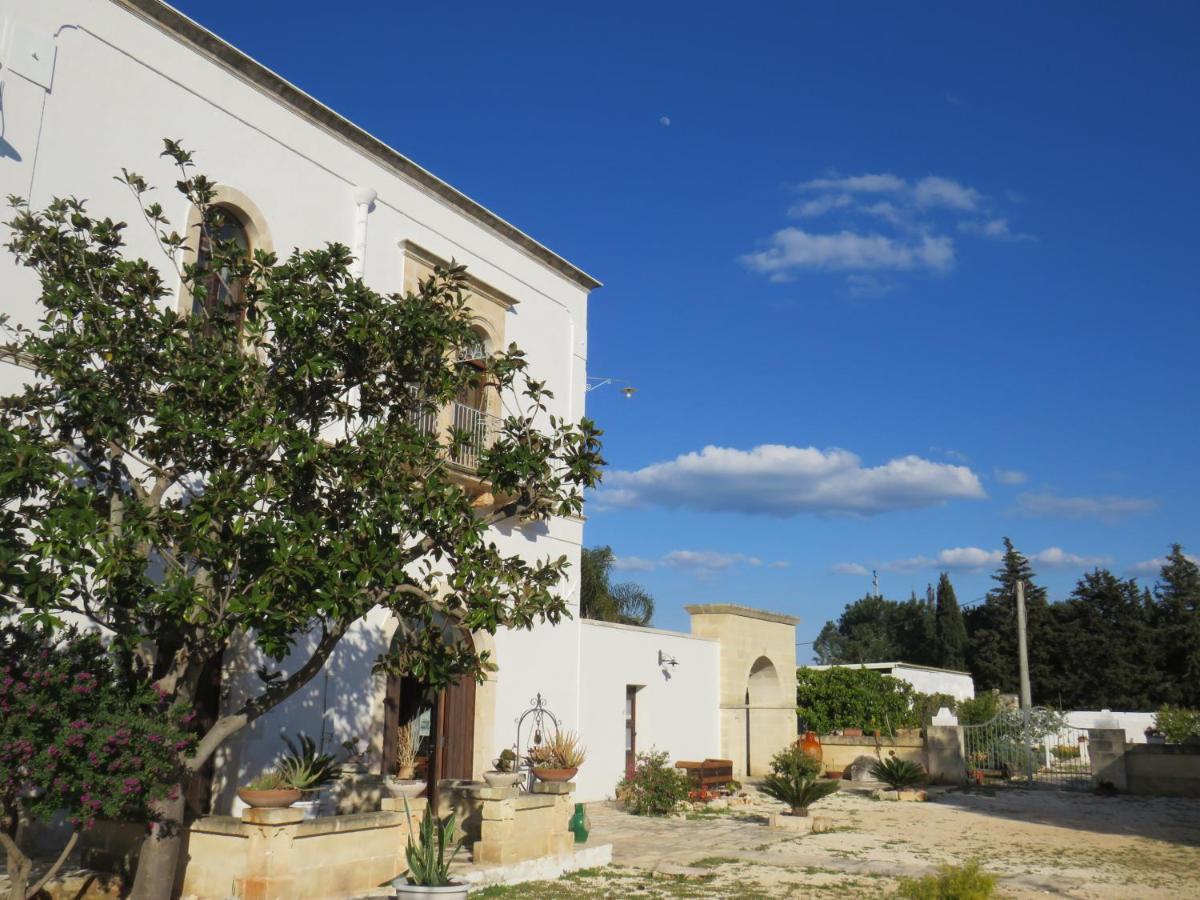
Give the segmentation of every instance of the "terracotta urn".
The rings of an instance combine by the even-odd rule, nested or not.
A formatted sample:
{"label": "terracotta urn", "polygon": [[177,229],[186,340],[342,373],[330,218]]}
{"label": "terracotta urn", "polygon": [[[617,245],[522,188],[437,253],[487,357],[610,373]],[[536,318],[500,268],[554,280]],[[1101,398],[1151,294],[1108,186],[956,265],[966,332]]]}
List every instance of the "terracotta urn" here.
{"label": "terracotta urn", "polygon": [[814,731],[807,731],[801,740],[800,744],[802,752],[806,755],[820,762],[823,757],[823,749],[818,736]]}
{"label": "terracotta urn", "polygon": [[578,772],[578,767],[570,767],[566,768],[534,768],[533,773],[535,777],[542,781],[547,782],[562,783],[571,781]]}
{"label": "terracotta urn", "polygon": [[301,799],[302,791],[293,788],[270,790],[253,790],[246,788],[240,788],[236,791],[240,799],[250,807],[259,808],[282,808],[290,806]]}

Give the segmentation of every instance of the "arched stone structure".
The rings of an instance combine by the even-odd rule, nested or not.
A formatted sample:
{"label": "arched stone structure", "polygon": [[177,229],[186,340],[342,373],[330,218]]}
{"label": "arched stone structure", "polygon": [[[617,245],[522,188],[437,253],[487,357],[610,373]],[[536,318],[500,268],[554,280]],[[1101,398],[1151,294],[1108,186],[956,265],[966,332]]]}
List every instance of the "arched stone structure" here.
{"label": "arched stone structure", "polygon": [[770,757],[796,739],[796,692],[795,629],[798,618],[731,604],[710,604],[685,607],[691,616],[692,634],[718,640],[720,647],[721,756],[733,760],[735,775],[761,776],[768,773]]}

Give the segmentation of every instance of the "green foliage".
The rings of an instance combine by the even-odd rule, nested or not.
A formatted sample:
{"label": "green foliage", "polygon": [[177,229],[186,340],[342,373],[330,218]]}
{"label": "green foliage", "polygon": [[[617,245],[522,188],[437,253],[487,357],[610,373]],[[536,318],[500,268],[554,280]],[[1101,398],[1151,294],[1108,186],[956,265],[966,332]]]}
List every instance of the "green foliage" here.
{"label": "green foliage", "polygon": [[581,554],[580,613],[585,618],[643,626],[651,624],[655,607],[653,598],[639,585],[627,582],[614,585],[610,583],[612,567],[615,557],[610,546],[583,549]]}
{"label": "green foliage", "polygon": [[248,790],[259,791],[273,791],[293,789],[297,789],[290,779],[278,770],[273,770],[264,773],[251,780],[246,786]]}
{"label": "green foliage", "polygon": [[878,596],[868,595],[846,607],[837,622],[827,622],[814,643],[814,653],[821,664],[832,664],[904,661],[918,664],[935,665],[935,647],[931,641],[934,625],[929,604],[914,597],[904,602],[890,601]]}
{"label": "green foliage", "polygon": [[685,774],[669,764],[667,752],[652,751],[638,754],[633,775],[619,781],[616,790],[617,799],[634,815],[662,816],[670,814],[689,795],[690,785]]}
{"label": "green foliage", "polygon": [[941,708],[945,707],[951,711],[955,710],[959,701],[953,695],[941,693],[929,694],[916,693],[914,700],[914,712],[917,720],[922,727],[926,727]]}
{"label": "green foliage", "polygon": [[946,669],[963,670],[966,666],[966,654],[968,641],[965,623],[957,600],[955,591],[948,574],[944,572],[940,574],[936,591],[935,608],[935,638],[936,644],[935,665]]}
{"label": "green foliage", "polygon": [[295,741],[285,734],[283,738],[288,750],[277,766],[278,771],[291,786],[300,790],[319,790],[331,784],[340,777],[342,769],[335,755],[318,751],[315,741],[304,733],[300,733]]}
{"label": "green foliage", "polygon": [[912,788],[927,781],[927,775],[922,766],[915,762],[897,757],[893,755],[889,756],[873,764],[870,770],[871,777],[885,784],[890,788],[898,791]]}
{"label": "green foliage", "polygon": [[820,761],[814,757],[807,754],[796,744],[792,744],[773,755],[770,765],[773,772],[791,776],[815,778],[821,774],[822,768]]}
{"label": "green foliage", "polygon": [[1177,744],[1182,744],[1189,738],[1200,737],[1200,710],[1174,707],[1163,705],[1155,715],[1155,728],[1163,734],[1168,743]]}
{"label": "green foliage", "polygon": [[193,736],[186,731],[187,711],[156,692],[145,678],[131,676],[116,664],[96,633],[81,634],[69,628],[52,635],[42,627],[8,624],[0,628],[0,831],[13,879],[22,880],[28,873],[27,858],[15,841],[18,819],[47,821],[61,810],[75,833],[90,829],[98,819],[152,819],[149,804],[176,791],[183,755],[193,746]]}
{"label": "green foliage", "polygon": [[787,805],[794,814],[806,814],[808,807],[836,792],[840,786],[837,781],[816,781],[821,764],[793,745],[776,754],[772,759],[772,772],[760,783],[759,790],[771,797]]}
{"label": "green foliage", "polygon": [[[406,858],[409,868],[408,881],[414,885],[436,887],[450,884],[449,871],[462,846],[462,835],[456,836],[456,816],[452,813],[443,821],[439,821],[431,810],[426,810],[419,829],[414,829],[408,802],[406,797],[404,802],[409,831],[406,849]],[[451,852],[448,859],[446,854],[449,848]]]}
{"label": "green foliage", "polygon": [[515,752],[510,748],[503,748],[494,763],[497,772],[507,773],[515,771],[517,760]]}
{"label": "green foliage", "polygon": [[[294,252],[285,260],[219,239],[212,181],[195,173],[190,153],[168,140],[165,153],[178,167],[180,194],[199,212],[211,253],[204,265],[189,260],[178,275],[195,301],[196,313],[175,308],[176,276],[124,253],[124,223],[92,216],[80,199],[57,199],[38,212],[16,199],[8,248],[41,284],[41,320],[31,329],[19,328],[5,349],[26,359],[38,377],[0,406],[0,597],[18,597],[30,619],[53,626],[75,611],[113,632],[119,659],[152,659],[154,681],[169,697],[191,702],[200,671],[243,635],[276,664],[291,656],[289,671],[264,671],[262,686],[215,723],[186,764],[196,771],[227,736],[281,702],[315,675],[354,621],[382,605],[402,623],[381,670],[406,673],[436,688],[464,676],[482,678],[492,663],[460,635],[559,621],[565,612],[566,557],[528,562],[521,554],[504,555],[488,531],[499,522],[521,527],[582,510],[583,490],[598,483],[599,431],[586,419],[572,425],[550,412],[547,386],[529,376],[526,356],[515,346],[495,351],[477,366],[458,364],[458,351],[476,346],[463,266],[441,267],[413,293],[382,295],[352,275],[350,250],[339,244]],[[470,435],[440,433],[424,424],[467,389],[502,393],[510,413],[497,427],[494,444],[479,449],[477,474],[503,504],[482,511],[447,459]],[[148,196],[146,179],[126,171],[122,179],[163,247],[166,264],[191,252]]]}
{"label": "green foliage", "polygon": [[1159,646],[1157,670],[1161,679],[1161,702],[1200,709],[1200,568],[1193,559],[1187,556],[1179,544],[1175,544],[1168,555],[1154,590],[1155,606],[1152,623]]}
{"label": "green foliage", "polygon": [[1066,760],[1077,759],[1081,757],[1081,751],[1078,745],[1063,744],[1051,747],[1050,752],[1057,760]]}
{"label": "green foliage", "polygon": [[998,881],[998,876],[983,871],[978,861],[973,860],[961,866],[941,865],[936,875],[928,875],[921,878],[902,878],[898,894],[907,900],[990,900],[995,894]]}
{"label": "green foliage", "polygon": [[893,735],[898,728],[920,727],[919,711],[913,706],[918,695],[909,684],[879,672],[862,668],[833,668],[824,671],[801,667],[797,672],[797,715],[808,724],[808,728],[824,735],[839,728],[861,728],[868,733],[878,730],[883,734]]}
{"label": "green foliage", "polygon": [[960,700],[957,705],[956,713],[961,725],[974,725],[983,724],[995,719],[1002,709],[1002,703],[998,693],[994,691],[984,691],[973,698]]}

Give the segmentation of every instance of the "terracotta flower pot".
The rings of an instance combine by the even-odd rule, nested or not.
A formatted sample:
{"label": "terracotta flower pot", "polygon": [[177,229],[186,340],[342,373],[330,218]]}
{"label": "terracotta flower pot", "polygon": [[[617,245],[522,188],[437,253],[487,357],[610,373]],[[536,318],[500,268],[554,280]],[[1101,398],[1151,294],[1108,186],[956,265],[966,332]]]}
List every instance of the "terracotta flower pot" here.
{"label": "terracotta flower pot", "polygon": [[859,737],[863,736],[863,728],[843,728],[843,736],[852,737]]}
{"label": "terracotta flower pot", "polygon": [[578,772],[578,767],[570,767],[568,768],[533,768],[533,774],[540,780],[546,782],[569,782]]}
{"label": "terracotta flower pot", "polygon": [[301,798],[302,792],[296,789],[256,790],[245,788],[240,788],[236,791],[240,799],[250,807],[259,808],[282,808],[290,806]]}

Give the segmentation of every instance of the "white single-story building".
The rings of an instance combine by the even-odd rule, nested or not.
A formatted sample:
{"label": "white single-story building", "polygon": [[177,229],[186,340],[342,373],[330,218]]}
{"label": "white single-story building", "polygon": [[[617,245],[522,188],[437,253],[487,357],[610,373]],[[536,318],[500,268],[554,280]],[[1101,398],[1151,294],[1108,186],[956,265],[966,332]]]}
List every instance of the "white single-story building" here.
{"label": "white single-story building", "polygon": [[901,662],[880,662],[876,663],[824,665],[813,665],[804,667],[820,671],[836,668],[861,668],[880,672],[908,683],[916,690],[925,694],[947,694],[958,700],[974,698],[975,692],[972,675],[967,672]]}
{"label": "white single-story building", "polygon": [[[189,299],[126,188],[113,179],[125,167],[147,177],[174,226],[182,229],[195,213],[170,189],[176,177],[169,162],[158,158],[164,136],[179,140],[194,154],[198,169],[216,181],[215,198],[250,249],[311,248],[336,240],[352,248],[360,277],[382,293],[412,289],[441,260],[465,263],[470,279],[469,304],[485,346],[516,344],[526,352],[531,374],[554,391],[549,412],[570,421],[584,415],[587,371],[587,305],[598,280],[160,0],[0,0],[3,127],[0,139],[0,194],[22,196],[37,210],[59,195],[85,198],[92,213],[133,222],[125,234],[128,252],[154,262],[175,290],[169,302],[189,311]],[[478,778],[502,749],[528,743],[517,722],[540,702],[563,727],[579,731],[589,756],[577,780],[581,800],[608,796],[638,750],[655,747],[677,758],[730,757],[737,773],[761,773],[769,756],[795,737],[795,619],[735,606],[692,607],[692,634],[620,626],[579,619],[577,573],[560,588],[574,615],[559,625],[473,636],[499,666],[485,683],[444,691],[421,716],[436,748],[433,778]],[[365,749],[365,767],[378,775],[392,772],[399,719],[430,702],[419,686],[373,674],[372,663],[389,648],[397,623],[378,607],[352,627],[324,668],[304,689],[238,733],[217,752],[211,810],[228,813],[236,786],[272,765],[282,748],[280,732],[311,734],[327,749],[356,738]],[[562,517],[534,526],[503,522],[490,535],[502,552],[534,560],[565,555],[578,573],[584,519]],[[257,683],[257,654],[245,645],[230,647],[210,686],[213,703],[231,709]],[[30,271],[0,254],[0,294],[14,325],[36,323],[38,288]],[[12,393],[30,378],[19,359],[0,362],[0,394]],[[488,398],[485,405],[457,410],[481,419],[504,414],[502,400]],[[473,483],[470,460],[454,460],[465,484]],[[403,96],[393,114],[405,117]]]}

